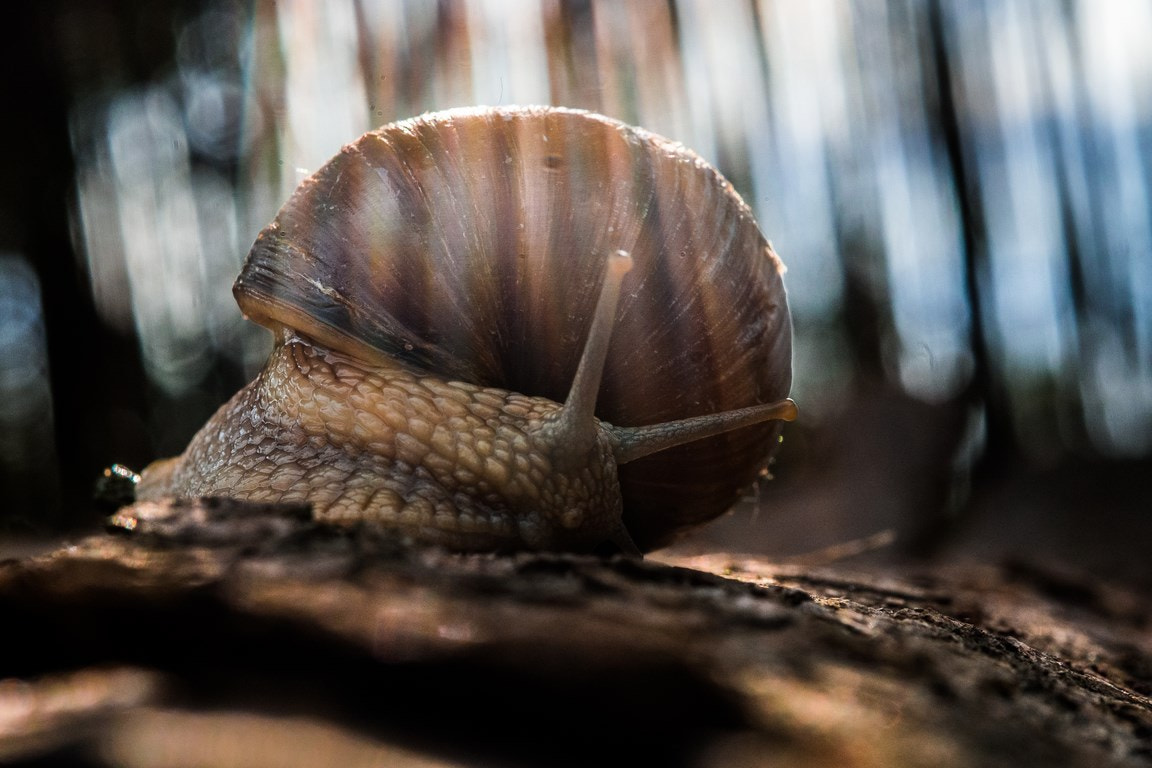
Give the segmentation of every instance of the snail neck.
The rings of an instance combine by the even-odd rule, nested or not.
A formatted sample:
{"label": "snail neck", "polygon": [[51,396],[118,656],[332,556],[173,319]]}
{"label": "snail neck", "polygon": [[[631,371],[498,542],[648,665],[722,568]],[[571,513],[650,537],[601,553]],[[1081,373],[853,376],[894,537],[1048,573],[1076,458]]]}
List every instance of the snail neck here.
{"label": "snail neck", "polygon": [[608,349],[610,343],[623,276],[633,267],[632,257],[625,251],[619,250],[608,257],[604,278],[588,337],[568,397],[551,425],[553,444],[573,456],[581,457],[590,450],[598,439],[599,423],[595,417],[596,402]]}

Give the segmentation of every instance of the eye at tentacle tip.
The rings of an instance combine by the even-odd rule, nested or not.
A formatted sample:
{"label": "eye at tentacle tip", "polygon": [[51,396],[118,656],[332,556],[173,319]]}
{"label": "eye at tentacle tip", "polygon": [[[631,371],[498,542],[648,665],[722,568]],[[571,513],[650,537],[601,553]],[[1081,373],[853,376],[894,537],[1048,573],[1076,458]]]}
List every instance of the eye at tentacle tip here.
{"label": "eye at tentacle tip", "polygon": [[609,267],[612,272],[622,275],[630,271],[633,267],[633,259],[630,253],[624,250],[618,250],[609,256]]}

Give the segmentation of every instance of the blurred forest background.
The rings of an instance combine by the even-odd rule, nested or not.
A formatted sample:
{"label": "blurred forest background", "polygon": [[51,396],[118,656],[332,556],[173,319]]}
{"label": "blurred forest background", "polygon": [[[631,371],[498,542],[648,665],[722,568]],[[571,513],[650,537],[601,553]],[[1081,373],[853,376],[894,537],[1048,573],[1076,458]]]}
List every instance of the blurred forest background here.
{"label": "blurred forest background", "polygon": [[135,467],[179,451],[212,411],[248,380],[266,358],[269,335],[241,318],[229,290],[248,246],[298,182],[363,130],[429,110],[473,104],[547,103],[592,109],[682,141],[719,167],[741,192],[785,261],[796,334],[795,387],[803,418],[790,426],[772,474],[731,514],[684,545],[818,559],[859,542],[884,543],[870,558],[943,557],[1083,569],[1152,586],[1152,4],[1144,0],[287,0],[232,1],[43,0],[6,6],[9,39],[0,50],[0,145],[7,155],[0,183],[0,495],[6,534],[65,532],[98,523],[91,492],[102,469],[115,461]]}

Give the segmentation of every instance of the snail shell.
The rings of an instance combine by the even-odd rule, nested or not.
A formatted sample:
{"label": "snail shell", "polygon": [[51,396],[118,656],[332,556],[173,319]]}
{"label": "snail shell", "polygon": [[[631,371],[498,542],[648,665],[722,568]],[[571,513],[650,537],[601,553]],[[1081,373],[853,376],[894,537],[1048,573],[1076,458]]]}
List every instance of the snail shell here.
{"label": "snail shell", "polygon": [[[454,109],[392,124],[360,136],[300,186],[255,243],[233,290],[245,316],[275,331],[278,343],[264,372],[212,418],[181,457],[146,469],[139,495],[232,495],[266,501],[307,499],[320,517],[377,519],[421,537],[466,548],[590,546],[608,537],[621,541],[619,517],[639,548],[649,549],[726,511],[764,465],[779,434],[779,420],[795,414],[783,405],[791,381],[791,330],[780,261],[759,231],[748,208],[716,170],[680,144],[596,114],[560,107]],[[505,419],[549,419],[570,394],[597,311],[605,315],[603,375],[590,386],[599,426],[640,427],[774,403],[756,422],[625,463],[591,457],[574,483],[603,482],[588,505],[605,507],[591,533],[573,511],[558,523],[508,524],[507,515],[531,514],[501,490],[564,461],[535,455]],[[442,493],[421,497],[430,476],[449,478]],[[611,254],[630,254],[630,264],[611,268]],[[616,436],[590,438],[610,453]],[[356,406],[349,412],[332,405],[342,398]],[[374,514],[378,504],[393,505],[388,515]]]}

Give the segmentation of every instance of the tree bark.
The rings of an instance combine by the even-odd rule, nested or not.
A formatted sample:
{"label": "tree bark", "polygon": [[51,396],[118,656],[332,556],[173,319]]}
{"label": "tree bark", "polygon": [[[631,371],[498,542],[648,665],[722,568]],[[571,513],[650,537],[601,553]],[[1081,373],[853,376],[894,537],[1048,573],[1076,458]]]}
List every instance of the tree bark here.
{"label": "tree bark", "polygon": [[0,662],[0,760],[21,765],[157,766],[356,765],[971,766],[1152,766],[1152,607],[1146,598],[1092,580],[1019,567],[862,574],[834,568],[804,568],[724,555],[634,559],[552,554],[460,555],[410,544],[370,528],[340,530],[312,523],[305,509],[208,501],[135,504],[118,512],[106,533],[36,555],[0,562],[0,601],[5,651]]}

